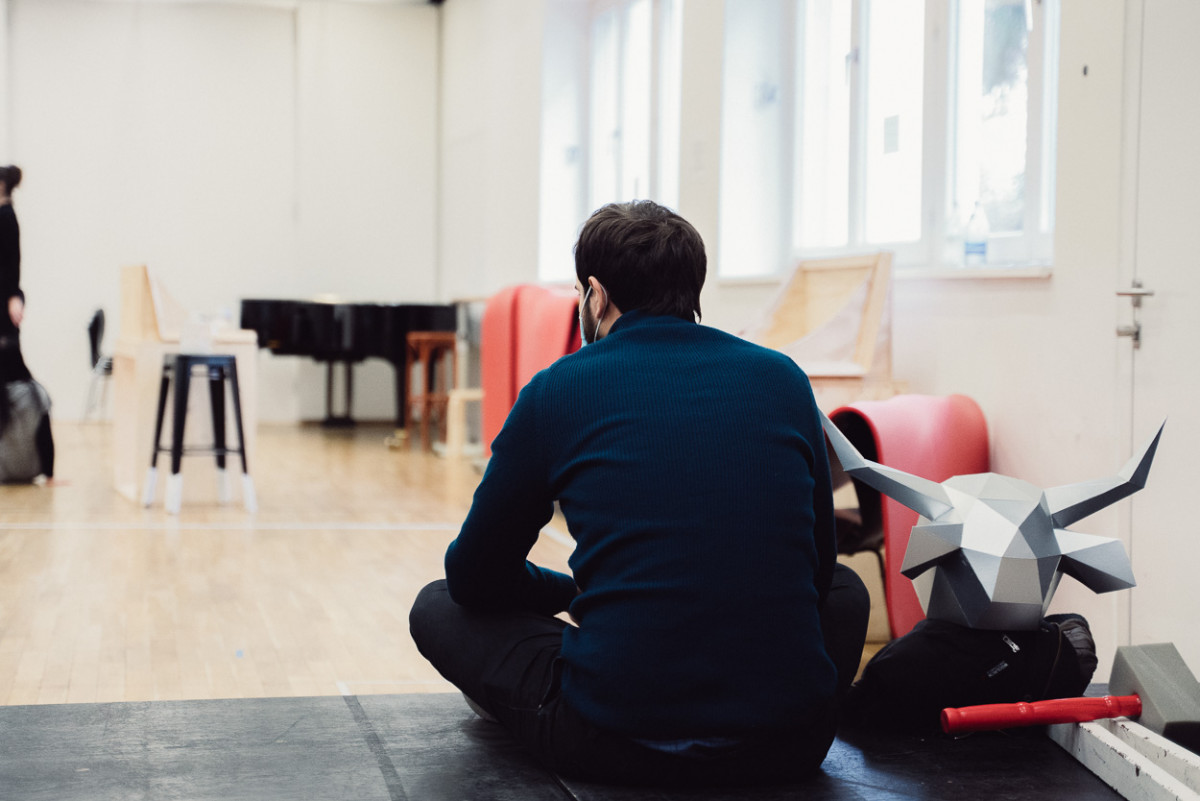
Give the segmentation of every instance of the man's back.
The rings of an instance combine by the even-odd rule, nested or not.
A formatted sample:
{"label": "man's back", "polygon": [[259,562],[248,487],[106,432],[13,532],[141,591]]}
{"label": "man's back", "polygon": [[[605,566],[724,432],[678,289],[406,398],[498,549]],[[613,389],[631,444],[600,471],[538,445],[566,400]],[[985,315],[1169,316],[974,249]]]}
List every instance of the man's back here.
{"label": "man's back", "polygon": [[829,705],[836,674],[823,649],[817,610],[818,594],[827,589],[835,551],[824,439],[807,379],[787,357],[675,317],[624,314],[604,339],[539,374],[524,392],[494,449],[500,468],[508,462],[510,442],[537,442],[537,451],[518,460],[545,492],[538,504],[557,498],[578,546],[570,561],[580,593],[569,609],[581,627],[563,635],[563,695],[598,727],[648,739],[730,737],[800,728],[806,715]]}

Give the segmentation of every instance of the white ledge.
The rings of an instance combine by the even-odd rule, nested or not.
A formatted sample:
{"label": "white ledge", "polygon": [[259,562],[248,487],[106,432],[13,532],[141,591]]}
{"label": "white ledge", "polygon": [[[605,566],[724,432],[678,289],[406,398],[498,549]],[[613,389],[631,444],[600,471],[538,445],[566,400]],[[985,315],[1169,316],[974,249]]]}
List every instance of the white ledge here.
{"label": "white ledge", "polygon": [[893,277],[898,280],[985,280],[1008,279],[1049,279],[1052,275],[1052,268],[1048,265],[996,265],[983,267],[926,267],[909,268],[897,267],[893,272]]}
{"label": "white ledge", "polygon": [[[1053,271],[1049,264],[1001,264],[982,267],[944,266],[933,267],[917,266],[911,267],[897,266],[892,269],[892,279],[903,281],[912,280],[1046,280],[1052,277]],[[776,287],[787,277],[781,273],[772,275],[716,277],[717,286],[734,288]]]}

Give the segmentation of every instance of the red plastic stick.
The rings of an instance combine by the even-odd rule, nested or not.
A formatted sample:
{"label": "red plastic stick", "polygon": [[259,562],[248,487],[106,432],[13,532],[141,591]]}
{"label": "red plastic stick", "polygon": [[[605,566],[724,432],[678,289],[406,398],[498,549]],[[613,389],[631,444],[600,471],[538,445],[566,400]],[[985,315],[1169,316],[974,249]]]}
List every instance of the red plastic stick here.
{"label": "red plastic stick", "polygon": [[1141,714],[1141,701],[1137,695],[1123,696],[1107,696],[1099,698],[1078,698],[1058,699],[1028,703],[996,704],[943,709],[941,716],[942,728],[947,734],[1056,723],[1083,722],[1104,718],[1123,716],[1135,718]]}

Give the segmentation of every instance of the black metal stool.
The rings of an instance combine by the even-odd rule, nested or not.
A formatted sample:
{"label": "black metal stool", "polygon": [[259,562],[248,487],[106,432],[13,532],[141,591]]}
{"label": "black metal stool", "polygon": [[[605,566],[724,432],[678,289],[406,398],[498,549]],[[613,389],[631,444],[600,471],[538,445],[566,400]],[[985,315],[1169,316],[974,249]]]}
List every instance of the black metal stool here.
{"label": "black metal stool", "polygon": [[[182,492],[181,459],[185,455],[184,434],[192,370],[200,365],[206,368],[209,385],[214,442],[211,447],[187,449],[187,453],[214,453],[218,470],[219,500],[224,504],[230,497],[226,463],[227,454],[239,454],[241,461],[244,505],[249,512],[257,511],[257,502],[253,483],[248,471],[236,363],[234,355],[196,354],[174,354],[165,357],[161,384],[151,462],[148,472],[143,497],[143,506],[149,506],[154,502],[157,480],[157,460],[160,452],[169,452],[171,456],[171,474],[168,479],[165,505],[169,513],[178,514],[181,506]],[[235,449],[226,446],[225,386],[227,381],[231,390],[238,445]],[[166,447],[160,444],[168,393],[173,378],[175,383],[171,445]]]}

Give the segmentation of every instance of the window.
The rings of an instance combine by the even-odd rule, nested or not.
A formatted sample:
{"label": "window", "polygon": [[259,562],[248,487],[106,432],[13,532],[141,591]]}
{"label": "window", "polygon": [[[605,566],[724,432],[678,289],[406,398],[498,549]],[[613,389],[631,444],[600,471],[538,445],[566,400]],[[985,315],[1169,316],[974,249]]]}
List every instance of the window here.
{"label": "window", "polygon": [[727,276],[776,274],[797,257],[879,249],[895,250],[899,267],[961,267],[967,230],[985,233],[988,266],[1047,263],[1051,255],[1058,0],[727,0],[725,85],[722,145],[721,274]]}
{"label": "window", "polygon": [[649,198],[675,209],[678,205],[679,159],[681,0],[592,0],[573,4],[550,4],[546,35],[544,76],[540,280],[551,281],[574,280],[571,250],[579,227],[593,210],[609,202]]}

